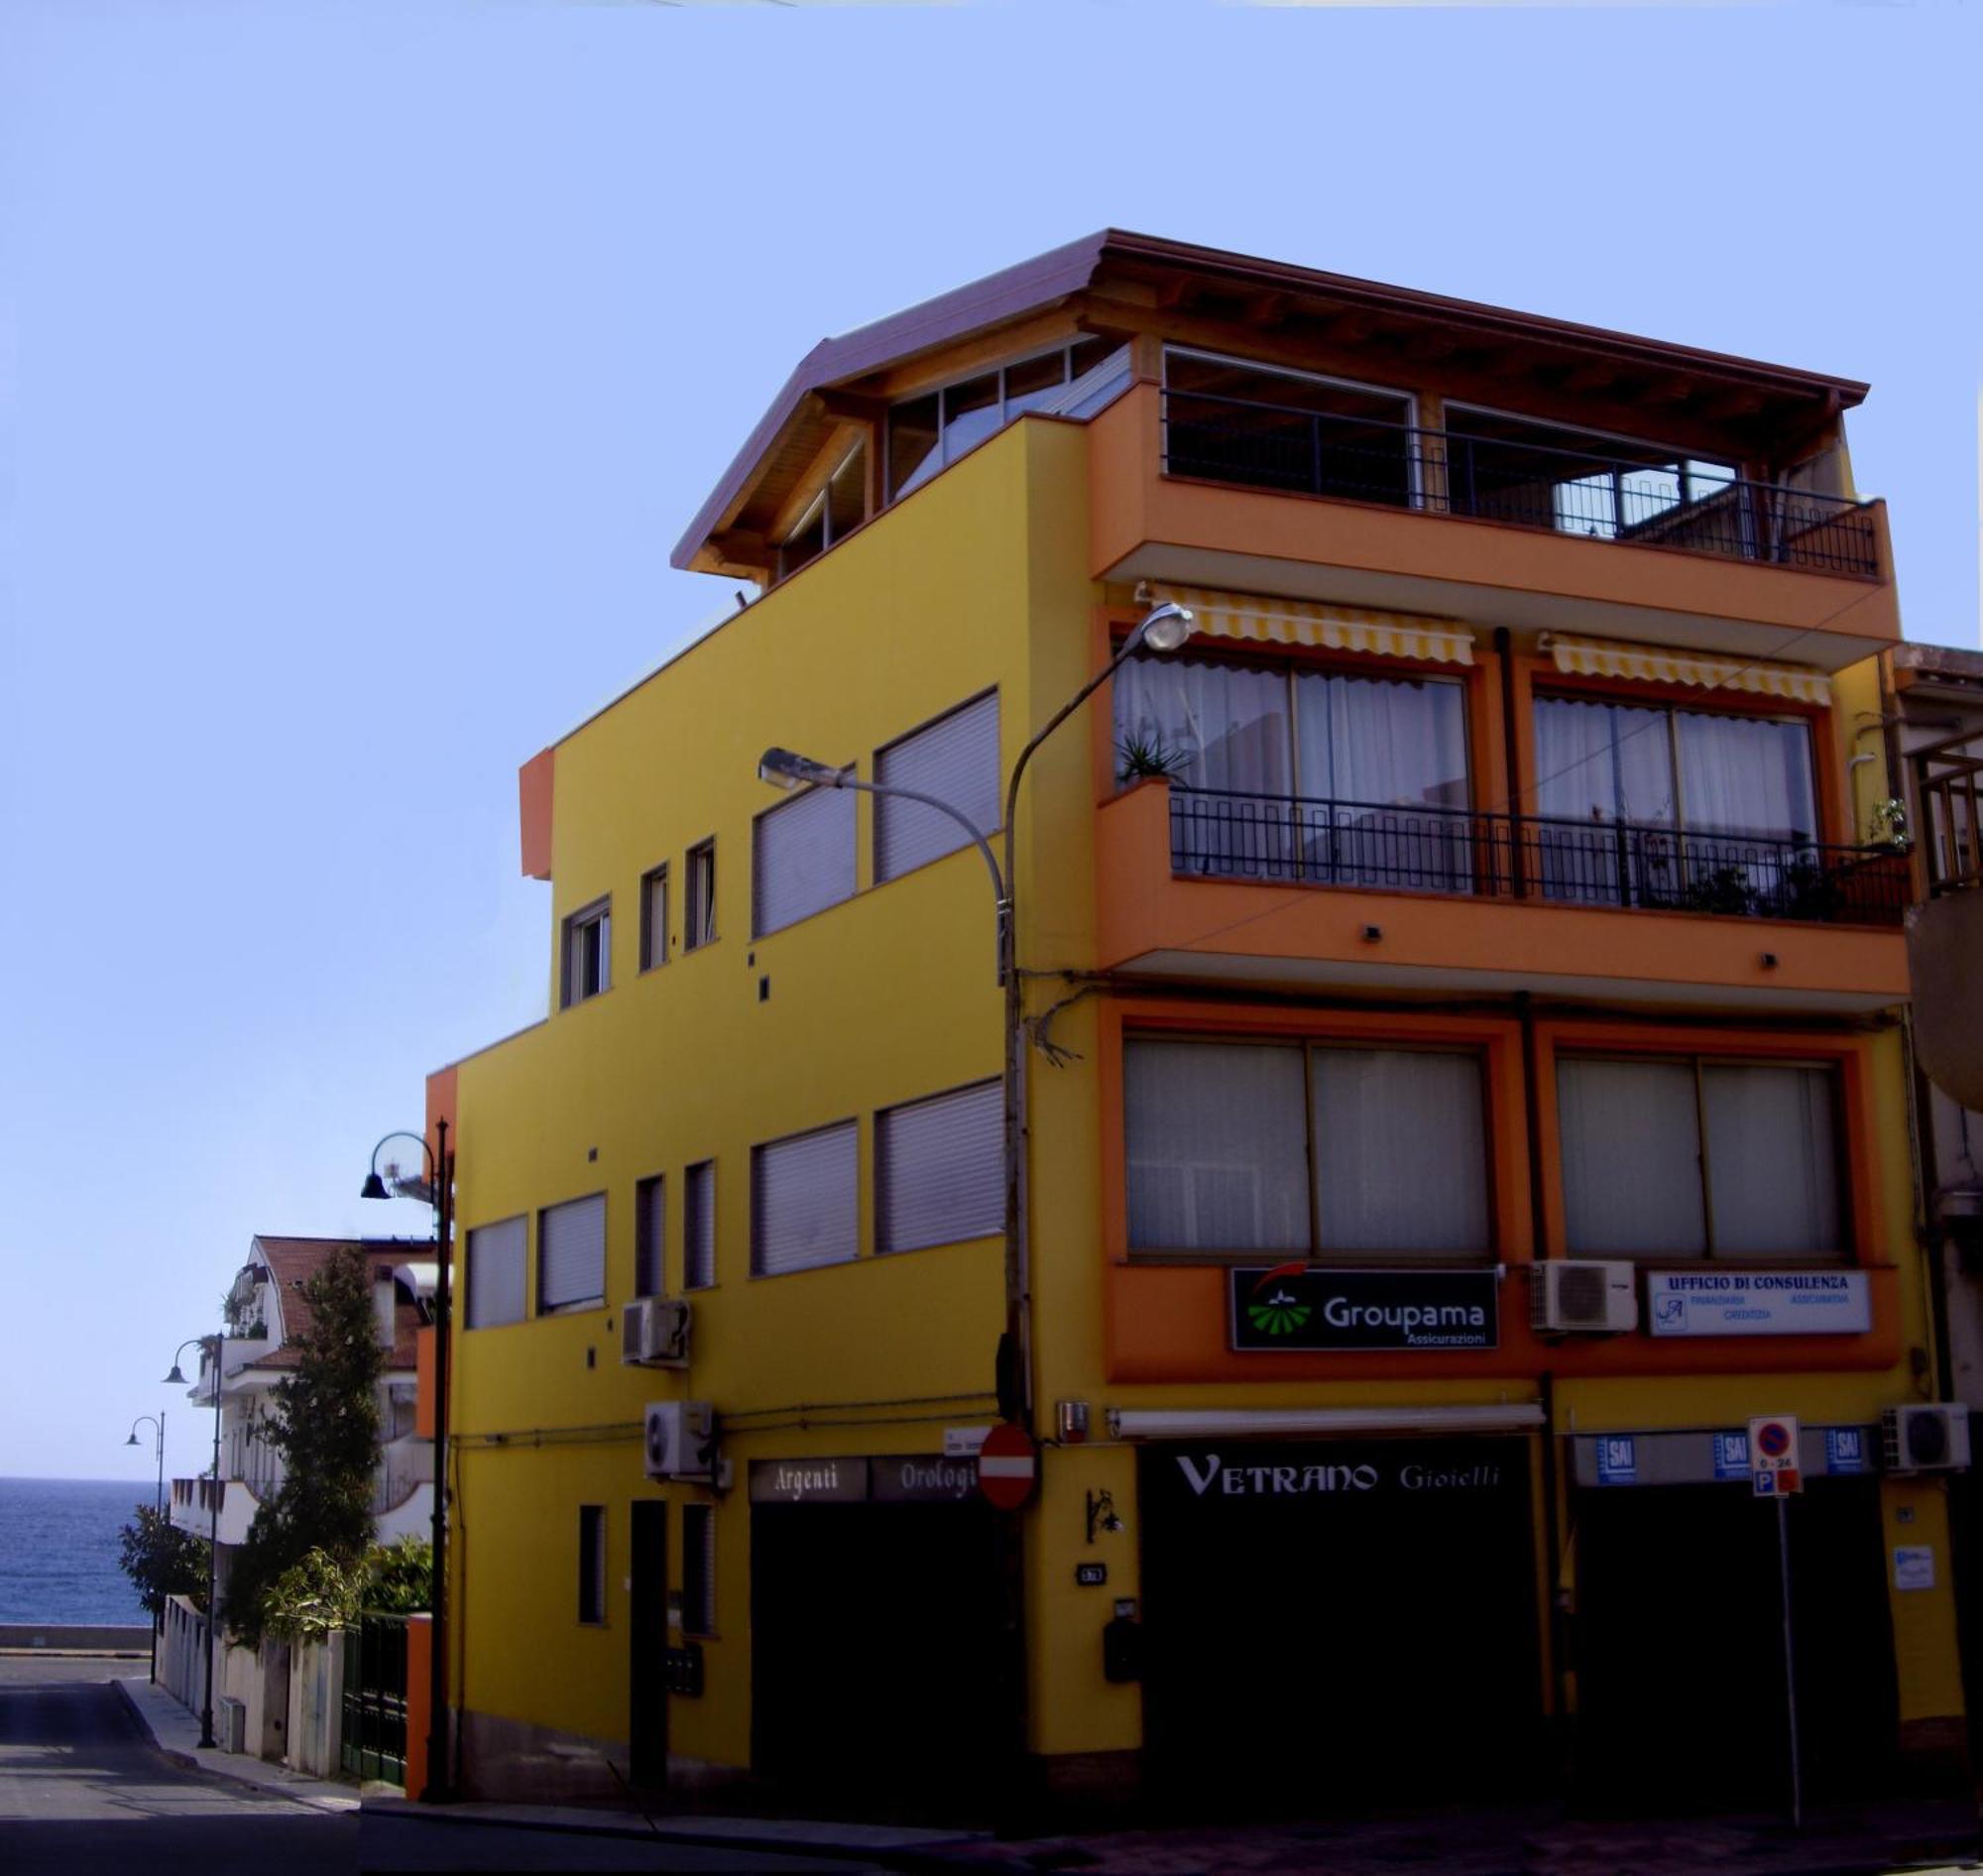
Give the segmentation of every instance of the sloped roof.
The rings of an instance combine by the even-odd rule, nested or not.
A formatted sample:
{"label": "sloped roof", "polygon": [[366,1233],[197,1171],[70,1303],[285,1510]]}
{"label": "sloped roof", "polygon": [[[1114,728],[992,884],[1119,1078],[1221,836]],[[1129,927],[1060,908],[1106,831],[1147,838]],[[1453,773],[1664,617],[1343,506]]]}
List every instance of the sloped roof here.
{"label": "sloped roof", "polygon": [[1021,317],[1094,287],[1107,262],[1146,275],[1154,269],[1267,293],[1322,296],[1334,302],[1519,339],[1575,347],[1767,388],[1782,396],[1835,399],[1837,409],[1861,403],[1869,388],[1862,383],[1239,254],[1111,228],[1099,231],[839,336],[822,340],[799,362],[672,550],[671,565],[687,568],[757,475],[760,464],[811,393],[850,382],[918,353]]}

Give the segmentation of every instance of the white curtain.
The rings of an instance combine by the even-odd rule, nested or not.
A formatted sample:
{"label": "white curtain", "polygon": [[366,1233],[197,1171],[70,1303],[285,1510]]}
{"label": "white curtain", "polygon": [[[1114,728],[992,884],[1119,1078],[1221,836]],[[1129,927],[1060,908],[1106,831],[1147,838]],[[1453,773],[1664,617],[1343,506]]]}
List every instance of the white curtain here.
{"label": "white curtain", "polygon": [[1685,711],[1678,713],[1684,818],[1689,830],[1780,840],[1812,840],[1816,832],[1808,732],[1803,724]]}
{"label": "white curtain", "polygon": [[1708,1165],[1716,1254],[1723,1257],[1835,1256],[1842,1250],[1833,1114],[1833,1082],[1827,1071],[1810,1067],[1730,1065],[1702,1068],[1702,1099],[1708,1137]]}
{"label": "white curtain", "polygon": [[1201,661],[1139,657],[1130,659],[1113,677],[1116,752],[1138,743],[1178,758],[1177,778],[1192,787],[1285,796],[1290,790],[1290,743],[1287,682],[1284,674]]}
{"label": "white curtain", "polygon": [[1455,1052],[1324,1048],[1314,1049],[1314,1154],[1319,1196],[1321,1250],[1330,1256],[1389,1251],[1410,1255],[1488,1254],[1490,1247],[1483,1094],[1478,1057]]}
{"label": "white curtain", "polygon": [[1540,698],[1534,714],[1539,784],[1537,813],[1553,817],[1658,826],[1672,825],[1675,806],[1671,755],[1665,712],[1565,698]]}
{"label": "white curtain", "polygon": [[1302,1051],[1298,1048],[1129,1039],[1123,1050],[1129,1243],[1133,1248],[1306,1253],[1311,1242]]}
{"label": "white curtain", "polygon": [[1557,1070],[1560,1138],[1567,1245],[1573,1255],[1644,1254],[1654,1256],[1704,1255],[1706,1241],[1693,1069],[1691,1064],[1564,1058]]}
{"label": "white curtain", "polygon": [[1299,794],[1365,806],[1431,805],[1458,808],[1468,806],[1465,734],[1460,686],[1451,682],[1304,674],[1295,679],[1300,753]]}

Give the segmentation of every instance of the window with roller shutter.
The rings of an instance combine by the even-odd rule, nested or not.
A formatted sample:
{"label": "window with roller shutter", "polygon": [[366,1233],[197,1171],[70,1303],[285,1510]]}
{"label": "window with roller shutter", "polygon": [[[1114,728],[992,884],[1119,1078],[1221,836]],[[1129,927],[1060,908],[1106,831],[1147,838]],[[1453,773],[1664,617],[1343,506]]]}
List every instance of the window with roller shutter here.
{"label": "window with roller shutter", "polygon": [[858,1128],[852,1119],[752,1149],[752,1262],[754,1275],[775,1275],[855,1259],[858,1247]]}
{"label": "window with roller shutter", "polygon": [[544,1209],[538,1213],[538,1314],[600,1304],[604,1302],[606,1201],[603,1192]]}
{"label": "window with roller shutter", "polygon": [[1000,1083],[989,1081],[879,1113],[875,1118],[876,1249],[882,1252],[903,1251],[998,1234],[1003,1229],[1002,1100]]}
{"label": "window with roller shutter", "polygon": [[526,1220],[521,1216],[471,1230],[467,1233],[467,1272],[466,1327],[471,1330],[522,1322],[525,1315]]}
{"label": "window with roller shutter", "polygon": [[754,825],[753,872],[753,935],[760,938],[853,896],[856,877],[856,813],[854,792],[837,788],[810,789],[758,816]]}
{"label": "window with roller shutter", "polygon": [[[876,753],[875,777],[877,786],[909,789],[941,799],[959,810],[988,838],[1000,825],[998,701],[995,690],[971,701]],[[969,844],[965,831],[948,816],[914,801],[876,796],[875,874],[877,882],[890,880]]]}

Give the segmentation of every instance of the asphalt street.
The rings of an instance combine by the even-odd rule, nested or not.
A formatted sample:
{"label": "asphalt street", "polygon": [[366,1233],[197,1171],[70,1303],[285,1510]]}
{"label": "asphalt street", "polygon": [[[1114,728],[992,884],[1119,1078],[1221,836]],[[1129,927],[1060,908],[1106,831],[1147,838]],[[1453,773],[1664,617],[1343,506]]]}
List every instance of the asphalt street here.
{"label": "asphalt street", "polygon": [[213,1876],[216,1871],[292,1876],[350,1876],[353,1871],[622,1871],[805,1873],[809,1876],[854,1876],[873,1867],[867,1862],[617,1837],[595,1837],[446,1819],[329,1814],[175,1763],[149,1740],[108,1682],[133,1664],[83,1658],[0,1656],[0,1869],[7,1876],[87,1876],[126,1871],[150,1876]]}

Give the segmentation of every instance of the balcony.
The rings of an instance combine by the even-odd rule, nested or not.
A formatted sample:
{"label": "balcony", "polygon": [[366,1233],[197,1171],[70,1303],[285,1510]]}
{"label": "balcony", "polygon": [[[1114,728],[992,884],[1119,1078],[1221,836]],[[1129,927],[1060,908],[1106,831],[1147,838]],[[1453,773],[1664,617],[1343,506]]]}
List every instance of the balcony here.
{"label": "balcony", "polygon": [[1097,577],[1253,590],[1456,619],[1474,625],[1580,632],[1766,658],[1799,633],[1799,658],[1834,671],[1900,640],[1884,505],[1741,478],[1727,467],[1620,442],[1604,455],[1504,436],[1474,435],[1143,384],[1091,422],[1091,570]]}
{"label": "balcony", "polygon": [[204,1476],[175,1478],[172,1481],[171,1520],[176,1528],[206,1538],[215,1530],[214,1511],[218,1509],[217,1538],[223,1546],[243,1544],[262,1501],[246,1480],[216,1480]]}
{"label": "balcony", "polygon": [[1983,732],[1964,730],[1958,737],[1914,754],[1927,887],[1931,896],[1983,886]]}
{"label": "balcony", "polygon": [[1230,980],[1293,988],[1334,985],[1445,994],[1513,991],[1817,1012],[1881,1009],[1909,994],[1903,919],[1912,894],[1907,853],[1502,814],[1231,793],[1145,782],[1101,805],[1097,819],[1098,925],[1103,967],[1155,977]]}

